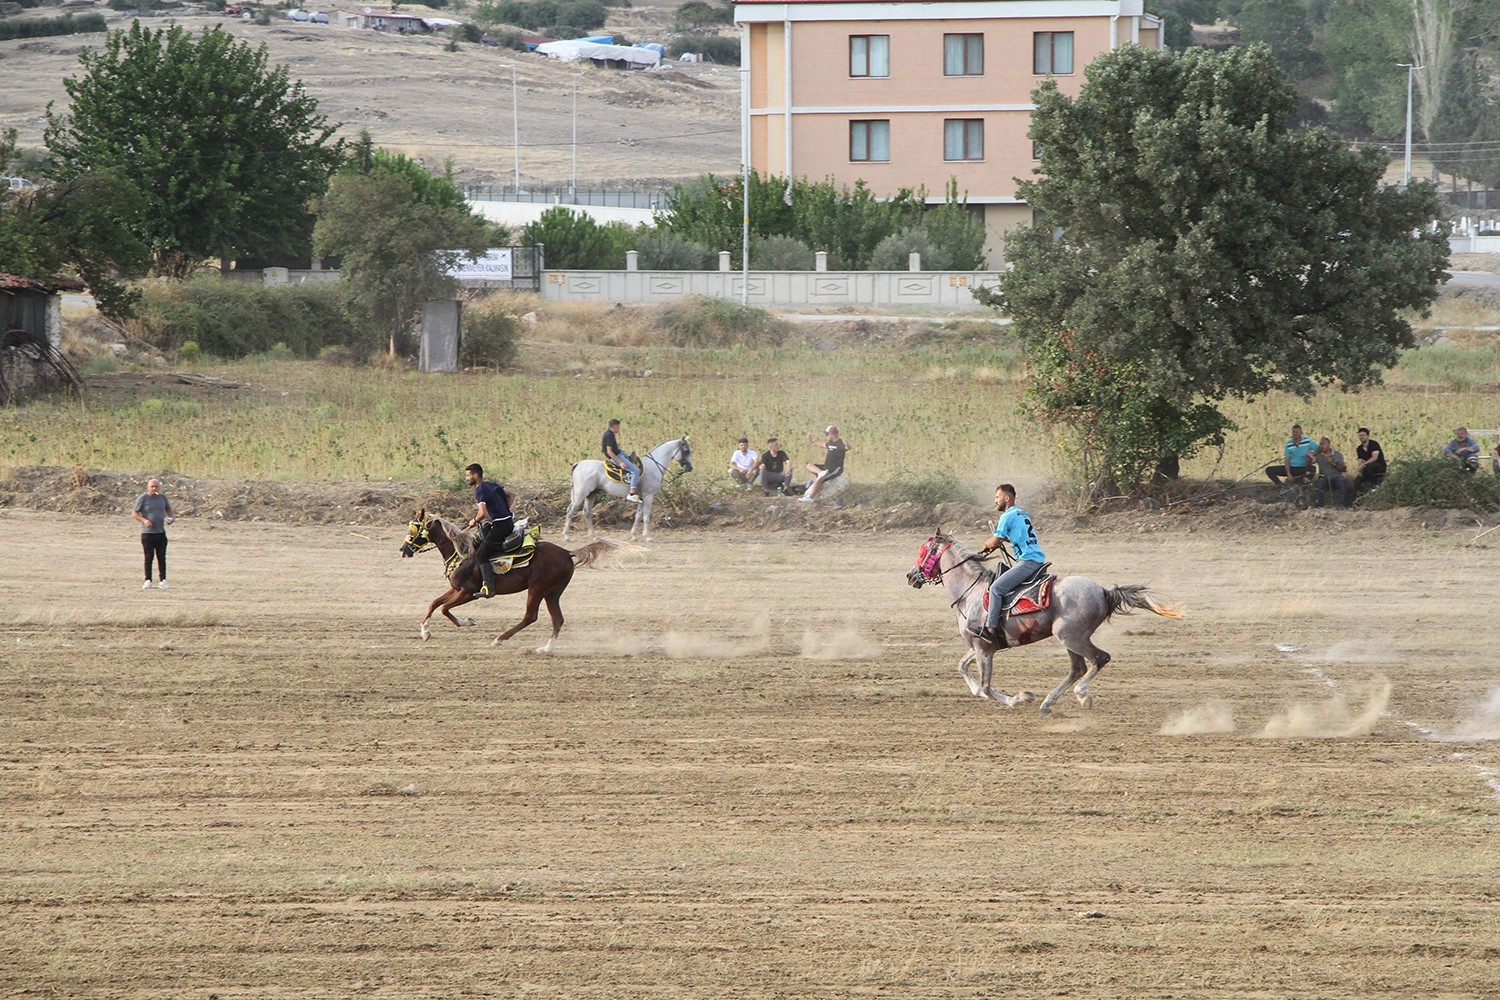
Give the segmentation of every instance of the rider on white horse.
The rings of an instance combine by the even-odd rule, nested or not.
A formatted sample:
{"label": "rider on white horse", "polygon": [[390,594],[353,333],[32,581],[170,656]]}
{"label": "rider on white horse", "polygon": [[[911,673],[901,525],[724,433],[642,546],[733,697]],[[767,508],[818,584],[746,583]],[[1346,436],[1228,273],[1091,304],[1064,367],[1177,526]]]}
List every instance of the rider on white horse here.
{"label": "rider on white horse", "polygon": [[601,447],[607,462],[613,462],[628,473],[628,493],[625,500],[634,503],[640,503],[641,499],[638,492],[638,487],[641,470],[628,458],[619,445],[616,433],[620,428],[621,422],[617,417],[609,421],[607,429],[602,436]]}
{"label": "rider on white horse", "polygon": [[984,553],[993,552],[1004,541],[1009,543],[1016,562],[1010,569],[997,575],[990,587],[990,597],[986,624],[977,632],[978,638],[999,648],[1006,648],[1007,642],[1001,623],[1005,597],[1043,567],[1046,558],[1040,547],[1030,516],[1016,505],[1016,488],[1007,482],[996,488],[995,505],[1000,514],[993,536],[981,547]]}
{"label": "rider on white horse", "polygon": [[487,598],[494,595],[496,589],[494,571],[490,559],[499,554],[502,544],[514,529],[514,516],[510,505],[518,497],[511,488],[483,479],[483,467],[478,463],[472,463],[465,468],[466,483],[475,488],[476,512],[467,527],[480,526],[480,538],[475,547],[475,555],[484,581],[478,596]]}

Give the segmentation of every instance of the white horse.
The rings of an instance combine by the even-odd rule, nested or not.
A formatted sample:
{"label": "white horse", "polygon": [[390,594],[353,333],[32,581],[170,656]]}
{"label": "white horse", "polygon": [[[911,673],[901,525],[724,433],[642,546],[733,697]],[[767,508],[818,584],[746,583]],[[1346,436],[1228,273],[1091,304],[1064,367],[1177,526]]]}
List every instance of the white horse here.
{"label": "white horse", "polygon": [[[685,436],[661,443],[642,458],[638,489],[641,502],[637,504],[630,539],[635,539],[638,528],[644,541],[650,541],[649,528],[650,515],[655,496],[661,490],[667,469],[675,459],[684,473],[692,471],[689,437]],[[582,506],[589,537],[595,536],[592,515],[593,495],[602,490],[616,497],[625,497],[629,491],[626,485],[608,477],[603,460],[586,460],[573,465],[571,502],[566,514],[562,535],[564,541],[569,539],[571,517]]]}

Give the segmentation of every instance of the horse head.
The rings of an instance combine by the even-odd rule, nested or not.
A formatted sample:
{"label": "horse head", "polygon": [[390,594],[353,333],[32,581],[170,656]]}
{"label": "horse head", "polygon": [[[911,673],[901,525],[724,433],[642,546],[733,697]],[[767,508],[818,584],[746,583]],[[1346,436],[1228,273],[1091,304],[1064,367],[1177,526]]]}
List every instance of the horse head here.
{"label": "horse head", "polygon": [[410,558],[432,544],[428,531],[428,524],[423,507],[409,523],[407,536],[400,548],[402,558]]}
{"label": "horse head", "polygon": [[684,473],[692,472],[691,453],[691,449],[688,435],[684,435],[678,442],[679,446],[677,454],[677,460]]}
{"label": "horse head", "polygon": [[906,574],[906,579],[911,586],[919,589],[926,583],[940,583],[943,577],[942,558],[955,543],[957,539],[946,533],[941,527],[920,546],[914,565]]}

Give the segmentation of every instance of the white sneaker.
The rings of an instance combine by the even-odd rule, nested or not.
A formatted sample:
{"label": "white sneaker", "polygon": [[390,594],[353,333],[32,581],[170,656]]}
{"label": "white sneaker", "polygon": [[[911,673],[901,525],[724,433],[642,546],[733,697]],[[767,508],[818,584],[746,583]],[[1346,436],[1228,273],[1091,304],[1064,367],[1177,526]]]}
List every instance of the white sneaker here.
{"label": "white sneaker", "polygon": [[636,503],[642,503],[641,497],[637,494],[627,494],[626,498],[627,502]]}
{"label": "white sneaker", "polygon": [[142,587],[143,590],[152,589],[152,582],[150,579],[146,579]]}
{"label": "white sneaker", "polygon": [[159,588],[163,590],[168,589],[168,582],[164,579],[159,583]]}
{"label": "white sneaker", "polygon": [[805,495],[799,498],[799,502],[810,503],[815,502],[815,497]]}

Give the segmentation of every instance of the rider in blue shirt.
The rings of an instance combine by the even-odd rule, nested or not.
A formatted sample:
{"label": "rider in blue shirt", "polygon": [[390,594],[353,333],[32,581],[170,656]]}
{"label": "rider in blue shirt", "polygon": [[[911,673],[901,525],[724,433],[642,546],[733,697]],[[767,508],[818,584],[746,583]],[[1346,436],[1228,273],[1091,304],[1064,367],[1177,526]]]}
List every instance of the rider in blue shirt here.
{"label": "rider in blue shirt", "polygon": [[514,530],[514,516],[510,506],[517,495],[507,487],[484,479],[482,466],[476,462],[467,466],[465,472],[466,482],[475,488],[476,514],[469,524],[470,529],[479,525],[481,535],[474,552],[483,578],[483,586],[479,593],[480,597],[490,597],[496,593],[495,577],[491,559],[500,552],[503,542]]}
{"label": "rider in blue shirt", "polygon": [[1011,568],[997,575],[990,588],[990,601],[986,625],[977,633],[980,639],[1002,649],[1008,645],[1000,624],[1005,601],[1009,593],[1041,569],[1046,560],[1029,515],[1016,505],[1016,491],[1013,485],[1005,482],[996,488],[995,506],[1001,514],[993,535],[981,548],[984,553],[991,553],[1004,542],[1008,542],[1016,561]]}

